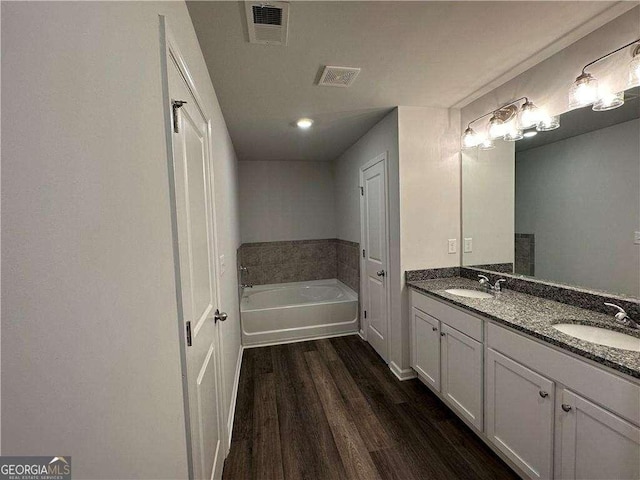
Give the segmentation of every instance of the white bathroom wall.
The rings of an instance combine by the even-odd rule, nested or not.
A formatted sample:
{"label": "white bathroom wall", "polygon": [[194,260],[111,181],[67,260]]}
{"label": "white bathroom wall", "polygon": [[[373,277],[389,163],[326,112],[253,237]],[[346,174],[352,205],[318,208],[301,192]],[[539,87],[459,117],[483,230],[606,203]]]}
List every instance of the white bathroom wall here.
{"label": "white bathroom wall", "polygon": [[460,248],[460,156],[459,151],[460,123],[460,112],[454,109],[400,106],[398,110],[399,144],[400,219],[401,227],[401,274],[400,279],[402,314],[399,328],[393,329],[392,348],[392,358],[397,368],[404,370],[409,368],[409,313],[408,290],[405,286],[404,272],[410,270],[460,266],[460,253],[448,254],[448,239],[456,239]]}
{"label": "white bathroom wall", "polygon": [[637,140],[640,129],[640,120],[634,120],[517,153],[516,182],[516,232],[535,234],[535,275],[539,278],[640,297],[640,246],[633,243],[634,231],[640,231],[640,146]]}
{"label": "white bathroom wall", "polygon": [[360,228],[359,167],[386,150],[389,159],[388,174],[389,191],[390,243],[389,282],[391,290],[390,351],[390,367],[399,375],[409,375],[409,327],[408,300],[404,285],[404,271],[414,269],[459,266],[459,254],[447,254],[447,239],[459,237],[460,219],[459,111],[438,108],[398,107],[335,161],[336,185],[336,217],[338,228],[338,238],[356,242],[360,242]]}
{"label": "white bathroom wall", "polygon": [[328,162],[283,161],[244,161],[239,163],[240,228],[242,243],[336,238],[333,164]]}
{"label": "white bathroom wall", "polygon": [[335,169],[335,190],[337,238],[344,240],[360,243],[360,182],[359,171],[361,166],[383,153],[387,153],[388,166],[389,230],[390,242],[389,263],[388,267],[389,273],[388,280],[391,287],[391,320],[392,329],[401,322],[400,287],[402,275],[400,261],[400,214],[398,124],[398,109],[394,109],[336,160],[334,161]]}
{"label": "white bathroom wall", "polygon": [[164,14],[189,65],[200,95],[212,118],[215,169],[216,207],[221,255],[225,255],[226,271],[220,279],[221,307],[230,314],[221,331],[225,409],[228,416],[240,344],[234,255],[239,244],[235,154],[184,2],[2,2],[2,16],[2,450],[2,455],[72,455],[74,478],[186,478],[187,460],[178,338],[180,334],[175,293],[158,15]]}
{"label": "white bathroom wall", "polygon": [[[526,96],[550,114],[558,114],[568,111],[568,90],[575,79],[581,72],[582,67],[593,60],[617,48],[638,38],[640,29],[640,5],[625,13],[547,59],[537,64],[523,73],[462,108],[461,113],[463,128],[473,119],[519,97]],[[597,77],[601,85],[607,85],[614,91],[624,90],[626,86],[628,64],[631,59],[630,49],[595,65],[588,70]]]}
{"label": "white bathroom wall", "polygon": [[463,226],[461,249],[464,249],[464,238],[472,238],[472,252],[463,253],[463,266],[508,263],[514,263],[515,179],[515,142],[495,141],[495,148],[491,150],[462,150],[462,202],[464,207],[462,212]]}

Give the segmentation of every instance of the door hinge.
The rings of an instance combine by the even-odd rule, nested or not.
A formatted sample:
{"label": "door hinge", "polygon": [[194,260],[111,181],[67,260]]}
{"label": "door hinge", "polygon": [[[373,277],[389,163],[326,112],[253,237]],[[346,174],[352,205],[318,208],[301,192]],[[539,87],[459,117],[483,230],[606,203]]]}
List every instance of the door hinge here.
{"label": "door hinge", "polygon": [[365,253],[365,248],[364,250],[363,248],[362,253],[363,258],[366,258]]}
{"label": "door hinge", "polygon": [[192,340],[191,323],[192,322],[188,321],[186,323],[186,336],[187,346],[192,346]]}
{"label": "door hinge", "polygon": [[364,196],[364,187],[362,186],[359,187],[361,195],[362,196]]}
{"label": "door hinge", "polygon": [[367,312],[365,309],[364,313],[364,317],[366,320],[367,316]]}
{"label": "door hinge", "polygon": [[175,100],[172,101],[172,105],[173,127],[175,133],[179,133],[179,128],[178,109],[182,107],[182,106],[188,102],[185,101]]}

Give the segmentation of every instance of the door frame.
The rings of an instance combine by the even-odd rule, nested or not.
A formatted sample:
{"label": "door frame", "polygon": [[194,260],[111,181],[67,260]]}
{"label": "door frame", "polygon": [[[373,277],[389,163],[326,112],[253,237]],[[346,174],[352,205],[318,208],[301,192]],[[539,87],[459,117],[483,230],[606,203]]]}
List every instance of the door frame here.
{"label": "door frame", "polygon": [[[191,480],[194,474],[188,387],[186,344],[186,335],[184,329],[184,314],[182,302],[182,293],[178,231],[177,208],[175,193],[175,180],[173,162],[174,143],[173,138],[173,114],[168,80],[170,63],[174,62],[195,101],[195,105],[206,122],[206,128],[209,169],[210,174],[207,184],[210,193],[209,200],[212,217],[209,224],[210,233],[213,240],[211,256],[211,272],[214,282],[213,301],[218,305],[221,297],[219,277],[219,255],[218,226],[215,207],[215,192],[212,129],[211,115],[209,115],[199,94],[189,68],[164,15],[159,15],[160,47],[163,107],[165,124],[165,139],[166,145],[171,224],[172,245],[174,264],[174,275],[176,290],[178,337],[182,378],[182,384],[188,476]],[[222,357],[222,343],[220,339],[220,327],[216,336],[214,357],[217,388],[218,420],[221,448],[225,449],[223,459],[228,451],[228,444],[226,424],[223,420],[224,392],[221,363]]]}
{"label": "door frame", "polygon": [[[365,277],[366,273],[365,259],[361,254],[363,248],[365,236],[364,201],[364,172],[378,163],[382,162],[385,176],[384,186],[385,210],[385,225],[386,237],[384,243],[385,252],[387,264],[386,266],[387,274],[385,278],[386,284],[386,299],[387,331],[385,340],[387,357],[390,357],[389,344],[391,317],[391,299],[390,276],[389,272],[390,268],[390,233],[389,229],[390,225],[389,217],[390,213],[389,196],[389,182],[388,151],[385,151],[359,167],[359,185],[360,193],[359,198],[360,202],[360,247],[359,251],[360,277],[360,295],[364,296],[366,285]],[[360,332],[360,336],[367,342],[368,320],[364,318],[364,309],[362,308],[360,314],[361,327]],[[364,307],[364,301],[360,303]],[[385,361],[390,362],[386,358]]]}

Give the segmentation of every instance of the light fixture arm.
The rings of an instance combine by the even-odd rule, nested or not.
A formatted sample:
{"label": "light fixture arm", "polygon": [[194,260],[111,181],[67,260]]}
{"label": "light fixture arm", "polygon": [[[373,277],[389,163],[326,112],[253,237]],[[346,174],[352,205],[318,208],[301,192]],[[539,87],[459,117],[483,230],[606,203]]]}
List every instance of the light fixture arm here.
{"label": "light fixture arm", "polygon": [[[587,68],[616,53],[636,43],[640,43],[640,38],[639,38],[604,55],[592,61],[585,65],[582,69],[582,75],[586,75],[586,70]],[[639,51],[637,47],[634,51],[633,56],[638,55]]]}
{"label": "light fixture arm", "polygon": [[471,124],[472,124],[481,119],[485,117],[490,115],[494,115],[501,110],[512,105],[514,105],[518,103],[523,100],[527,103],[529,102],[529,101],[528,97],[524,96],[503,105],[496,109],[482,115],[476,118],[468,123],[468,128],[470,128]]}

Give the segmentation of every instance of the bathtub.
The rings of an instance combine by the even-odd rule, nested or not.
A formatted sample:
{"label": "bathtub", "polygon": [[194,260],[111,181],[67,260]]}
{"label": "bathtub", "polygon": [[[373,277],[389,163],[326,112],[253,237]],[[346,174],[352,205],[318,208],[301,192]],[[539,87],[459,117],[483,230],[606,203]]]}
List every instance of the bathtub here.
{"label": "bathtub", "polygon": [[358,331],[358,295],[343,283],[335,279],[302,282],[264,285],[244,289],[240,304],[243,346],[249,346],[282,343],[354,333]]}

